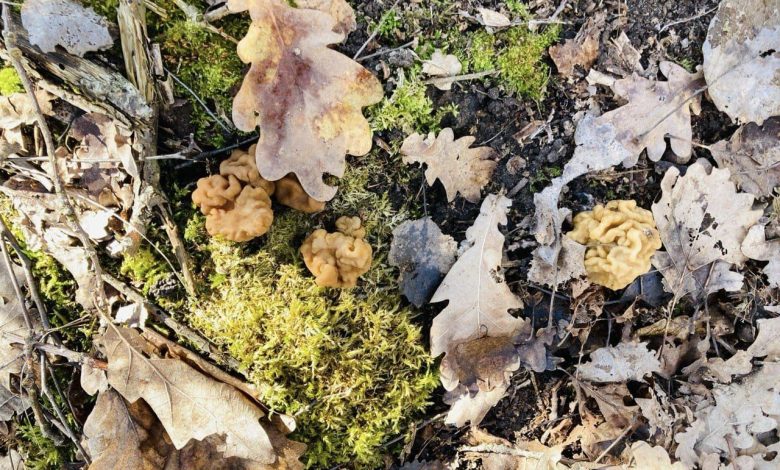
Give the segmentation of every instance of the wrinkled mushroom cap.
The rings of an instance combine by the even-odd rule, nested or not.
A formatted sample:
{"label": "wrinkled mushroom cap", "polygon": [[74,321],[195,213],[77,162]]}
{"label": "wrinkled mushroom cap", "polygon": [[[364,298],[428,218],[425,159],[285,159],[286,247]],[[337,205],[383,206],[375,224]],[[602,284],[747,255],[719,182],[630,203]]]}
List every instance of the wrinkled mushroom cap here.
{"label": "wrinkled mushroom cap", "polygon": [[[372,259],[372,247],[362,239],[365,231],[360,226],[359,218],[340,217],[337,223],[337,228],[345,227],[360,236],[356,237],[342,232],[329,233],[322,229],[316,230],[306,238],[300,250],[303,256],[305,264],[315,277],[315,281],[319,286],[341,288],[354,287],[359,276],[367,272],[370,267]],[[358,223],[356,228],[354,224],[355,218]]]}
{"label": "wrinkled mushroom cap", "polygon": [[588,246],[584,262],[588,277],[592,282],[616,290],[624,288],[640,275],[649,271],[651,266],[651,257],[662,244],[651,212],[638,207],[634,200],[617,200],[608,202],[606,206],[596,205],[593,210],[577,214],[573,220],[574,229],[566,235],[577,242]]}
{"label": "wrinkled mushroom cap", "polygon": [[325,208],[325,202],[318,201],[310,197],[304,190],[294,174],[288,174],[283,178],[275,182],[276,186],[275,198],[279,203],[305,213],[313,213],[321,211]]}
{"label": "wrinkled mushroom cap", "polygon": [[212,236],[219,236],[237,242],[243,242],[262,235],[268,231],[273,221],[273,215],[270,198],[264,189],[259,187],[245,186],[231,208],[223,209],[214,209],[206,216],[206,230]]}
{"label": "wrinkled mushroom cap", "polygon": [[251,186],[263,188],[269,196],[274,194],[275,188],[275,184],[262,178],[256,166],[255,153],[256,145],[252,145],[247,152],[239,149],[234,150],[229,158],[221,162],[219,169],[220,174],[224,176],[232,175],[240,181]]}
{"label": "wrinkled mushroom cap", "polygon": [[226,177],[221,175],[214,175],[197,180],[197,189],[193,192],[192,199],[195,204],[199,206],[201,211],[205,215],[209,215],[214,209],[221,208],[219,209],[229,208],[241,191],[241,184],[234,176],[230,175]]}

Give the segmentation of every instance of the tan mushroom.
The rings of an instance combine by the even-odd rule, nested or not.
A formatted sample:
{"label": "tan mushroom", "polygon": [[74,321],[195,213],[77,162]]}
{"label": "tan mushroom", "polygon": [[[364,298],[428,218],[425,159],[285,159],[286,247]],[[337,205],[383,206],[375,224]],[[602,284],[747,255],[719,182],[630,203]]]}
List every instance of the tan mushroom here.
{"label": "tan mushroom", "polygon": [[288,174],[283,178],[275,182],[276,186],[275,198],[280,203],[299,211],[309,213],[313,213],[321,211],[325,208],[325,202],[318,201],[310,197],[304,190],[294,174]]}
{"label": "tan mushroom", "polygon": [[323,229],[316,230],[306,238],[300,250],[307,268],[314,274],[316,283],[320,286],[325,287],[347,288],[356,286],[358,277],[368,271],[371,265],[372,257],[372,247],[361,238],[365,235],[365,230],[361,227],[359,217],[340,217],[336,223],[339,232],[329,233]]}
{"label": "tan mushroom", "polygon": [[266,233],[272,224],[273,220],[273,212],[271,206],[271,201],[266,191],[260,187],[245,186],[231,208],[215,208],[206,216],[206,230],[212,236],[219,236],[237,242],[243,242],[262,235]]}
{"label": "tan mushroom", "polygon": [[250,185],[254,187],[261,187],[267,192],[269,196],[273,195],[275,190],[275,184],[262,178],[257,168],[256,164],[255,153],[256,145],[252,145],[247,152],[239,149],[234,150],[229,158],[221,162],[219,169],[221,175],[225,176],[232,175],[242,182]]}
{"label": "tan mushroom", "polygon": [[231,175],[225,177],[221,175],[213,175],[208,177],[199,179],[197,183],[197,189],[193,192],[192,199],[195,204],[199,206],[201,211],[204,215],[208,215],[215,209],[222,209],[229,208],[241,191],[241,185],[238,179]]}
{"label": "tan mushroom", "polygon": [[577,214],[574,219],[574,229],[566,235],[570,238],[588,246],[584,262],[588,277],[592,282],[616,290],[624,288],[640,275],[649,271],[651,266],[651,257],[662,244],[651,212],[638,207],[634,200],[616,200],[608,202],[606,206],[596,205],[593,210]]}

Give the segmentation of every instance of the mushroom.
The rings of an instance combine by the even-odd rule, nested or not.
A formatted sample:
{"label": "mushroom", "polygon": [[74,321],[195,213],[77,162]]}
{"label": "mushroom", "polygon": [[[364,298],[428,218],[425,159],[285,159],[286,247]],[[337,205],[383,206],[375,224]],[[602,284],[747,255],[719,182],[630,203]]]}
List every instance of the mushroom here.
{"label": "mushroom", "polygon": [[372,259],[372,247],[362,239],[366,232],[361,226],[360,219],[356,217],[340,217],[336,223],[338,231],[334,233],[329,233],[323,229],[316,230],[307,237],[300,249],[307,267],[314,275],[316,284],[323,287],[347,288],[356,286],[358,277],[367,272],[370,267]]}
{"label": "mushroom", "polygon": [[249,148],[246,152],[239,149],[234,150],[229,158],[220,163],[219,171],[222,176],[232,175],[240,181],[255,187],[262,187],[270,196],[274,194],[275,188],[274,182],[266,181],[260,174],[256,166],[255,153],[256,144]]}
{"label": "mushroom", "polygon": [[651,266],[651,257],[662,245],[651,211],[637,207],[636,200],[616,200],[608,202],[606,206],[598,205],[591,210],[577,214],[573,219],[574,229],[566,235],[577,242],[588,246],[584,262],[588,277],[594,283],[616,290],[624,288],[640,275],[649,271]]}
{"label": "mushroom", "polygon": [[273,221],[273,212],[271,206],[271,201],[266,191],[261,187],[244,186],[231,208],[215,208],[206,216],[206,230],[212,236],[219,236],[237,242],[243,242],[262,235],[268,231]]}
{"label": "mushroom", "polygon": [[204,215],[208,215],[215,209],[223,209],[231,205],[241,191],[241,185],[238,179],[231,175],[225,177],[221,175],[213,175],[208,177],[199,179],[197,183],[197,189],[193,192],[192,199],[195,204],[199,206],[201,211]]}
{"label": "mushroom", "polygon": [[318,201],[312,198],[305,192],[297,178],[294,174],[289,174],[275,182],[276,186],[275,198],[281,204],[306,213],[313,213],[321,211],[325,208],[325,202]]}

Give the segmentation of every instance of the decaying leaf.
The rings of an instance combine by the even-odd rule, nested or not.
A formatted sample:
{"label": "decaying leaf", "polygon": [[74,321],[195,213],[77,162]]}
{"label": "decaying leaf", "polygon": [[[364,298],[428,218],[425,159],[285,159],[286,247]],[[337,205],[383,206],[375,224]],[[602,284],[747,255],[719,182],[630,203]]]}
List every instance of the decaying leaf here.
{"label": "decaying leaf", "polygon": [[640,441],[631,445],[631,453],[634,459],[634,464],[628,468],[639,470],[687,470],[687,468],[682,462],[676,462],[672,463],[671,459],[667,451],[661,446],[652,446],[645,442]]}
{"label": "decaying leaf", "polygon": [[256,148],[257,167],[261,175],[269,181],[276,181],[293,172],[306,192],[317,201],[331,200],[337,190],[323,181],[325,174],[342,177],[345,169],[345,154],[364,155],[371,149],[372,135],[368,122],[362,114],[362,108],[380,101],[384,95],[380,83],[368,70],[328,46],[342,41],[343,35],[333,32],[337,22],[329,15],[316,10],[291,8],[284,0],[228,0],[228,7],[233,12],[249,11],[252,21],[247,34],[238,45],[239,58],[251,66],[233,103],[233,119],[238,129],[252,131],[259,126],[261,135]]}
{"label": "decaying leaf", "polygon": [[465,137],[455,140],[453,131],[449,128],[445,128],[436,136],[432,133],[426,138],[416,133],[406,138],[403,143],[401,149],[404,163],[423,163],[427,165],[425,173],[426,179],[429,185],[433,185],[436,179],[442,182],[447,194],[448,201],[452,202],[459,192],[469,202],[476,203],[480,198],[481,189],[489,182],[497,163],[492,160],[495,156],[495,151],[489,147],[469,148],[476,139],[470,136]]}
{"label": "decaying leaf", "polygon": [[149,314],[148,311],[147,305],[143,303],[133,303],[118,308],[115,314],[114,320],[118,323],[123,324],[132,328],[138,328],[143,329]]}
{"label": "decaying leaf", "polygon": [[[694,413],[695,419],[686,430],[675,435],[675,441],[679,444],[675,455],[686,465],[690,467],[713,457],[707,457],[714,454],[714,462],[720,463],[721,458],[735,466],[729,468],[776,468],[780,461],[777,457],[777,453],[780,448],[777,444],[766,445],[762,443],[761,435],[777,429],[780,418],[780,388],[777,378],[780,373],[780,365],[767,361],[756,372],[739,383],[727,385],[715,384],[712,391],[713,399],[711,403],[702,403]],[[764,466],[754,467],[755,463]],[[732,460],[736,455],[738,460]]]}
{"label": "decaying leaf", "polygon": [[[444,55],[438,48],[434,52],[430,60],[424,61],[422,71],[424,74],[435,77],[450,77],[458,75],[462,71],[462,66],[458,58],[451,54]],[[439,90],[450,90],[452,85],[452,81],[438,81],[434,80],[433,83]]]}
{"label": "decaying leaf", "polygon": [[566,40],[563,44],[552,45],[549,49],[549,53],[558,70],[561,75],[568,77],[572,76],[575,71],[575,67],[579,66],[587,72],[594,63],[598,56],[600,43],[600,34],[605,20],[605,16],[602,12],[590,16],[574,38]]}
{"label": "decaying leaf", "polygon": [[[472,428],[466,438],[468,446],[463,446],[457,451],[463,455],[463,460],[477,464],[477,468],[488,470],[565,470],[571,468],[561,462],[564,445],[549,447],[537,441],[520,441],[513,444],[507,440],[489,434],[477,428]],[[582,469],[589,468],[586,464]]]}
{"label": "decaying leaf", "polygon": [[528,278],[531,282],[552,287],[556,287],[570,280],[585,276],[587,275],[584,264],[585,251],[587,247],[565,236],[561,242],[560,251],[556,257],[552,258],[556,264],[552,265],[546,260],[545,252],[549,251],[549,247],[543,245],[534,250],[532,264],[528,274]]}
{"label": "decaying leaf", "polygon": [[710,24],[706,40],[702,46],[704,75],[709,86],[708,93],[718,109],[726,113],[734,120],[743,123],[755,122],[760,125],[769,117],[780,115],[780,50],[777,39],[780,34],[780,9],[775,1],[755,0],[722,0]]}
{"label": "decaying leaf", "polygon": [[68,0],[26,0],[23,5],[21,11],[22,24],[29,34],[29,39],[32,44],[37,46],[44,52],[54,52],[58,45],[63,47],[71,54],[82,56],[86,53],[110,48],[114,43],[109,32],[107,20],[94,12],[93,8],[86,8],[74,1]]}
{"label": "decaying leaf", "polygon": [[484,26],[491,28],[503,28],[511,25],[511,20],[505,15],[499,12],[485,8],[478,8],[477,20]]}
{"label": "decaying leaf", "polygon": [[393,230],[393,238],[388,256],[388,263],[399,268],[401,272],[399,282],[401,290],[410,302],[419,307],[428,302],[434,291],[443,277],[449,270],[455,261],[457,250],[457,244],[451,236],[443,234],[436,223],[429,217],[411,221],[405,221]]}
{"label": "decaying leaf", "polygon": [[[442,382],[448,390],[459,392],[447,420],[461,425],[470,420],[476,426],[490,408],[502,398],[508,385],[507,374],[521,365],[514,347],[514,337],[525,325],[524,320],[512,316],[508,311],[522,307],[522,301],[511,292],[499,270],[503,254],[504,237],[497,227],[507,224],[507,214],[511,201],[502,195],[488,195],[482,205],[479,216],[467,231],[461,254],[433,296],[431,302],[448,301],[446,308],[434,318],[430,333],[432,357],[445,354],[441,367]],[[461,383],[466,390],[457,389]],[[462,379],[471,382],[462,384]]]}
{"label": "decaying leaf", "polygon": [[[0,129],[7,130],[11,130],[17,128],[22,125],[30,125],[36,122],[36,117],[35,110],[29,96],[25,93],[14,93],[6,96],[0,96]],[[52,106],[51,102],[54,98],[51,94],[39,89],[36,93],[36,98],[40,106],[43,113],[47,115],[52,113]]]}
{"label": "decaying leaf", "polygon": [[740,265],[747,259],[740,248],[750,228],[755,224],[762,215],[762,211],[753,209],[754,196],[737,192],[734,183],[729,180],[730,170],[713,168],[709,174],[705,166],[698,162],[690,165],[683,177],[674,166],[667,171],[661,183],[662,193],[661,199],[651,207],[666,251],[656,253],[653,259],[654,266],[664,275],[666,289],[681,297],[690,292],[698,296],[722,289],[733,290],[737,285],[741,286],[741,275],[729,272],[729,264]]}
{"label": "decaying leaf", "polygon": [[[110,325],[100,341],[108,360],[108,383],[131,404],[142,398],[154,412],[176,448],[181,449],[194,439],[200,440],[213,435],[225,436],[224,458],[235,457],[249,460],[258,464],[271,465],[280,460],[279,445],[272,442],[271,436],[262,421],[266,414],[234,388],[226,384],[218,382],[197,371],[181,360],[160,358],[150,353],[148,343],[134,330]],[[287,442],[284,438],[282,447],[287,448]]]}
{"label": "decaying leaf", "polygon": [[769,118],[760,126],[754,123],[747,124],[739,128],[728,141],[720,141],[710,146],[710,150],[719,167],[729,169],[733,179],[742,191],[748,192],[759,197],[771,195],[774,189],[780,185],[780,118]]}
{"label": "decaying leaf", "polygon": [[620,342],[616,347],[604,347],[592,352],[590,362],[577,366],[580,379],[596,382],[623,382],[627,380],[641,380],[645,375],[660,371],[660,362],[656,359],[654,351],[648,349],[647,343]]}
{"label": "decaying leaf", "polygon": [[749,258],[761,261],[768,261],[768,264],[764,267],[763,271],[767,278],[770,287],[780,287],[780,239],[766,240],[765,233],[765,227],[762,225],[754,225],[748,232],[741,246],[742,253]]}
{"label": "decaying leaf", "polygon": [[[0,260],[0,362],[3,366],[0,370],[0,387],[10,391],[10,375],[19,373],[24,362],[22,347],[29,332],[24,319],[23,307],[17,296],[10,276],[3,262]],[[22,269],[13,265],[17,282],[22,286],[24,277]]]}
{"label": "decaying leaf", "polygon": [[298,0],[294,3],[298,8],[302,8],[318,10],[327,13],[336,21],[336,25],[334,31],[345,36],[355,30],[357,26],[355,14],[353,9],[346,0]]}

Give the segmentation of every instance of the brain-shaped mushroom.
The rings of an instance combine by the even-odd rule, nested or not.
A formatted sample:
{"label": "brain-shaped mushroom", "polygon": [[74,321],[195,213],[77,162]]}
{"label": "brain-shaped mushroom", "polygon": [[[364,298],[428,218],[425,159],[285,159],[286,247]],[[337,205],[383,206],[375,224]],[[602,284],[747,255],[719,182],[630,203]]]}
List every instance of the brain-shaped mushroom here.
{"label": "brain-shaped mushroom", "polygon": [[638,207],[634,200],[618,200],[608,202],[606,206],[598,205],[591,211],[579,213],[574,218],[574,229],[566,235],[579,243],[587,245],[584,264],[590,280],[595,283],[616,290],[624,288],[640,275],[649,271],[651,265],[650,258],[662,244],[651,212]]}
{"label": "brain-shaped mushroom", "polygon": [[229,158],[221,162],[219,169],[221,175],[225,176],[232,175],[241,182],[256,187],[261,187],[267,192],[269,196],[273,195],[275,190],[275,184],[262,178],[257,168],[255,158],[255,151],[256,145],[252,145],[247,152],[239,149],[234,150]]}
{"label": "brain-shaped mushroom", "polygon": [[370,267],[372,259],[372,247],[362,239],[366,232],[361,226],[360,218],[354,217],[340,217],[336,223],[338,232],[329,233],[323,229],[316,230],[306,238],[300,250],[303,256],[306,266],[315,277],[315,281],[319,286],[326,287],[347,288],[356,286],[358,277],[367,272]]}
{"label": "brain-shaped mushroom", "polygon": [[266,233],[272,224],[273,220],[273,213],[271,207],[271,201],[266,191],[259,187],[245,186],[230,208],[215,208],[206,216],[206,231],[213,236],[220,236],[226,239],[238,242],[247,241]]}
{"label": "brain-shaped mushroom", "polygon": [[313,213],[321,211],[325,208],[325,202],[315,200],[308,195],[303,189],[300,183],[294,174],[290,174],[275,182],[276,186],[276,190],[275,197],[278,202],[299,211],[309,213]]}
{"label": "brain-shaped mushroom", "polygon": [[192,195],[192,199],[195,204],[199,206],[202,213],[208,216],[214,209],[230,207],[241,191],[241,185],[238,179],[231,175],[226,177],[221,175],[215,175],[208,177],[199,179],[197,183],[197,188]]}

